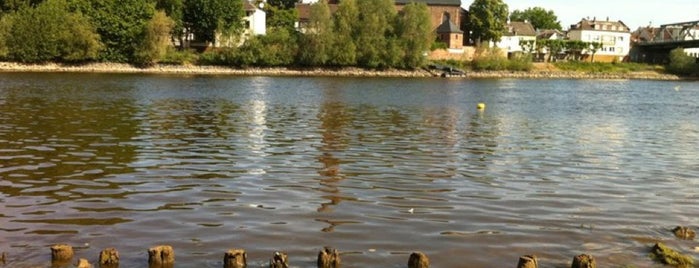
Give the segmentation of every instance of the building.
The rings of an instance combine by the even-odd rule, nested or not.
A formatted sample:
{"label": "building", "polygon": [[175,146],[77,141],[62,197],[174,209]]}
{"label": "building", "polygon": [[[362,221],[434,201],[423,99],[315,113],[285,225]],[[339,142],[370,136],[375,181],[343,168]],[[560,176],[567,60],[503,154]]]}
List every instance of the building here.
{"label": "building", "polygon": [[[594,61],[601,62],[606,62],[625,61],[630,51],[631,35],[629,27],[625,25],[622,21],[611,21],[607,18],[606,20],[597,20],[594,18],[591,20],[587,19],[583,19],[575,25],[571,25],[568,35],[569,40],[576,40],[593,43],[601,43],[601,47],[594,55]],[[592,52],[588,50],[583,53],[590,55]]]}
{"label": "building", "polygon": [[[512,21],[507,24],[506,31],[498,42],[492,44],[490,45],[502,49],[510,57],[515,54],[524,52],[528,53],[532,51],[526,51],[534,48],[536,40],[537,34],[532,24],[527,21]],[[530,44],[523,47],[523,42],[527,42]]]}
{"label": "building", "polygon": [[263,9],[265,4],[266,4],[264,0],[243,0],[243,7],[245,14],[242,19],[243,25],[243,31],[241,36],[226,36],[220,33],[216,34],[215,42],[213,44],[214,47],[229,47],[242,45],[250,36],[259,35],[266,35],[266,14]]}

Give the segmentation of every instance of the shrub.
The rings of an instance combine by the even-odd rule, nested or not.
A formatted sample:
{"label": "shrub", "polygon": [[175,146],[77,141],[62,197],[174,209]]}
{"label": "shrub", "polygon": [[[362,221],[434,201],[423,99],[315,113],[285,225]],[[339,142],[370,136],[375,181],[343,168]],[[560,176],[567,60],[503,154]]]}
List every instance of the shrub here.
{"label": "shrub", "polygon": [[6,54],[9,59],[24,62],[39,62],[54,61],[75,62],[91,60],[96,58],[102,46],[99,36],[86,17],[79,13],[69,11],[67,4],[64,0],[49,0],[40,4],[36,8],[30,7],[24,7],[16,13],[4,16],[0,27],[5,44],[0,46],[0,53]]}
{"label": "shrub", "polygon": [[679,75],[699,75],[699,66],[694,58],[685,54],[683,48],[676,48],[670,52],[669,59],[669,63],[666,68],[668,72]]}
{"label": "shrub", "polygon": [[170,64],[179,65],[194,64],[198,59],[198,54],[192,50],[178,50],[173,47],[169,47],[166,52],[162,58],[159,62],[163,64]]}

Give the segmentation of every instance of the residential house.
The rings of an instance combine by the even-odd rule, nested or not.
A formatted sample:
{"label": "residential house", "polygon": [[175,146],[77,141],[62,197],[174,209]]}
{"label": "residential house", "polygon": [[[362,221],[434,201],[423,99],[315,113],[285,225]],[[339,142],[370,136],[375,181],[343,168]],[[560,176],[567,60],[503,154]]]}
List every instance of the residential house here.
{"label": "residential house", "polygon": [[550,51],[548,49],[544,44],[546,40],[566,40],[566,33],[562,31],[555,29],[545,29],[537,31],[535,49],[534,60],[539,62],[548,60],[553,61],[557,60],[564,59],[566,55],[564,51],[562,50],[557,53],[557,55],[549,55]]}
{"label": "residential house", "polygon": [[219,33],[216,37],[216,41],[213,43],[214,47],[228,47],[241,45],[248,37],[256,35],[266,35],[266,13],[263,9],[266,3],[265,0],[243,0],[243,7],[245,14],[242,19],[243,23],[243,30],[241,38],[231,37],[227,37],[227,38]]}
{"label": "residential house", "polygon": [[490,45],[502,49],[510,57],[515,54],[524,52],[528,53],[532,51],[525,51],[526,45],[524,49],[521,42],[529,42],[532,50],[535,45],[537,34],[532,24],[527,21],[510,21],[506,27],[506,31],[498,42],[494,43]]}
{"label": "residential house", "polygon": [[[601,43],[601,48],[594,54],[594,61],[605,62],[624,61],[628,55],[630,50],[631,36],[630,29],[621,21],[611,21],[607,18],[606,20],[597,20],[594,18],[591,20],[584,18],[575,25],[571,25],[568,35],[569,40],[577,40],[585,42],[590,42]],[[589,55],[593,52],[588,50],[583,52]]]}

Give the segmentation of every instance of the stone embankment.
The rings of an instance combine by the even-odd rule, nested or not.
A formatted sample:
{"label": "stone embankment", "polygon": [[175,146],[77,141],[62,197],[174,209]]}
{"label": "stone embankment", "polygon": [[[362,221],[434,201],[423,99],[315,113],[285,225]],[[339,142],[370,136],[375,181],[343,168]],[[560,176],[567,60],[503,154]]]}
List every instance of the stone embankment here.
{"label": "stone embankment", "polygon": [[[399,70],[395,69],[383,70],[371,70],[359,68],[287,68],[283,67],[261,68],[234,68],[218,66],[178,65],[158,65],[146,68],[139,68],[128,64],[110,63],[95,63],[80,65],[66,65],[53,63],[41,64],[27,64],[7,62],[0,62],[0,72],[55,72],[78,73],[122,73],[145,74],[173,74],[196,75],[227,75],[250,76],[267,76],[348,77],[441,77],[441,73],[419,69],[415,70]],[[529,79],[633,79],[656,80],[681,80],[678,76],[653,72],[605,73],[594,73],[548,70],[534,70],[529,72],[523,71],[519,72],[507,71],[468,71],[462,75],[447,75],[451,78],[506,78]]]}

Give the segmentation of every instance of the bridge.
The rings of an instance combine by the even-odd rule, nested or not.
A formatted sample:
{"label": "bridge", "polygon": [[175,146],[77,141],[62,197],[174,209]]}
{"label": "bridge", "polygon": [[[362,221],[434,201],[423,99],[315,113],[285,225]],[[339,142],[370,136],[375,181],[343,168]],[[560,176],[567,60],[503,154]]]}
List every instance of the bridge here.
{"label": "bridge", "polygon": [[667,62],[668,56],[670,51],[676,48],[699,48],[699,20],[693,21],[674,23],[661,25],[659,28],[648,28],[647,30],[654,35],[641,40],[635,44],[636,53],[638,57],[638,61],[642,61],[650,63],[663,63]]}

